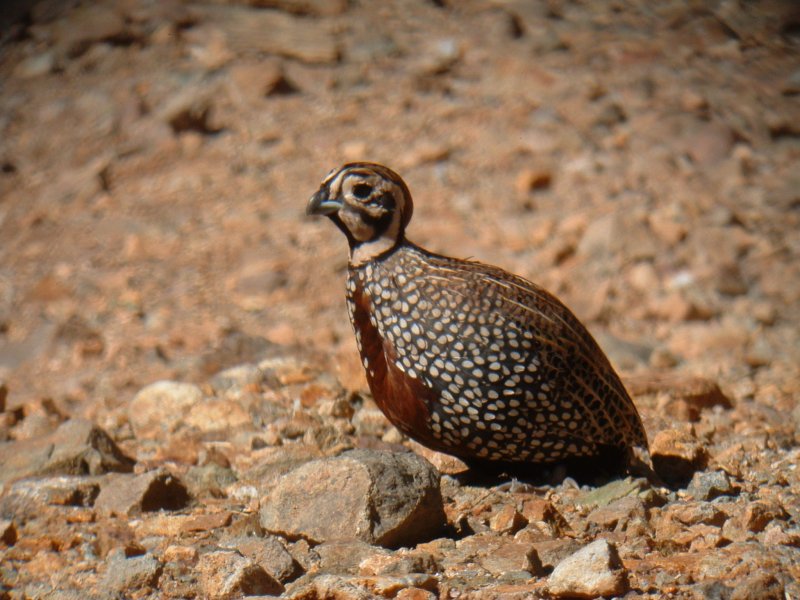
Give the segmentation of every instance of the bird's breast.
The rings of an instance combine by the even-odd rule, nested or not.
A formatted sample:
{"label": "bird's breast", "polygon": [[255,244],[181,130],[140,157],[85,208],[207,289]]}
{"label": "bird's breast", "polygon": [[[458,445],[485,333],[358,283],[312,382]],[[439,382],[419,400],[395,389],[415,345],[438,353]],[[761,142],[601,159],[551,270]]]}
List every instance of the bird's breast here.
{"label": "bird's breast", "polygon": [[390,304],[395,293],[379,286],[370,285],[359,278],[351,276],[348,285],[348,308],[370,390],[377,405],[393,425],[405,434],[422,442],[428,441],[430,405],[432,390],[428,389],[419,381],[403,372],[402,365],[398,366],[398,350],[383,333],[386,320],[380,310]]}

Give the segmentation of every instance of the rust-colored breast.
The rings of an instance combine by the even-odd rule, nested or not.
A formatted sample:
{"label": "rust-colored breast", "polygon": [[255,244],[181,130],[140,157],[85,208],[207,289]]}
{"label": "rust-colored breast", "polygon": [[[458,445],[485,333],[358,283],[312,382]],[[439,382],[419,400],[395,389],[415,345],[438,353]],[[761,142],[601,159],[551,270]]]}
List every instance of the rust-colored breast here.
{"label": "rust-colored breast", "polygon": [[424,444],[431,446],[438,446],[429,429],[430,403],[435,400],[436,393],[400,370],[395,364],[396,352],[390,342],[382,338],[371,314],[372,304],[368,294],[360,283],[356,282],[350,291],[349,305],[358,343],[370,390],[377,405],[393,425],[406,435]]}

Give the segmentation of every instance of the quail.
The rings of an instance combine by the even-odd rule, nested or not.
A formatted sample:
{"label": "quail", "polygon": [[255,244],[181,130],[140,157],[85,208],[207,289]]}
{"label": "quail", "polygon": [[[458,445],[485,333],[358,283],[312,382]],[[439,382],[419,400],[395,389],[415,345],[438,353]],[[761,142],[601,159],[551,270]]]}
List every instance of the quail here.
{"label": "quail", "polygon": [[648,447],[640,415],[617,374],[590,333],[564,304],[541,287],[497,267],[435,254],[408,241],[404,235],[414,209],[408,187],[396,172],[377,163],[349,163],[330,172],[308,202],[307,215],[326,215],[346,236],[350,249],[346,292],[347,306],[371,393],[378,407],[403,434],[434,450],[456,456],[471,465],[504,464],[523,467],[597,459],[626,463],[633,447]]}

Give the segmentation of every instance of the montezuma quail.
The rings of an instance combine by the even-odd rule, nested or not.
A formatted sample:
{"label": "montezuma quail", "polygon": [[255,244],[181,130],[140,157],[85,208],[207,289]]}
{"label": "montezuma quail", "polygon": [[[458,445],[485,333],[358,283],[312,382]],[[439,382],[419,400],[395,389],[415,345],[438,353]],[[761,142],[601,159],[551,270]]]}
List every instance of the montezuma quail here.
{"label": "montezuma quail", "polygon": [[411,195],[404,181],[388,167],[371,163],[351,163],[331,172],[308,202],[307,214],[328,216],[344,233],[351,247],[346,300],[370,388],[377,405],[399,430],[426,446],[464,459],[468,463],[549,463],[611,458],[623,462],[632,446],[647,447],[646,436],[636,408],[602,350],[578,319],[556,298],[533,283],[495,267],[433,254],[406,240],[404,233],[413,211]]}

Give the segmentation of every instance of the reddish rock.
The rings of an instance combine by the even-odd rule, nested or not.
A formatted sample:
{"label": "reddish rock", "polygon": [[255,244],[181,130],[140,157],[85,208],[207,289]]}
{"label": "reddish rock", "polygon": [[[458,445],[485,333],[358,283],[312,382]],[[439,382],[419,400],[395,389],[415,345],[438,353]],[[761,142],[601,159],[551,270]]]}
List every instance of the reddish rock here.
{"label": "reddish rock", "polygon": [[669,482],[678,483],[687,482],[695,472],[705,467],[708,460],[708,453],[704,444],[689,432],[670,429],[659,432],[654,438],[650,447],[650,451],[654,468],[659,475]]}
{"label": "reddish rock", "polygon": [[227,600],[244,596],[267,595],[279,595],[283,590],[283,586],[264,571],[262,567],[235,551],[221,550],[206,553],[201,556],[196,567],[203,596],[215,600]]}

